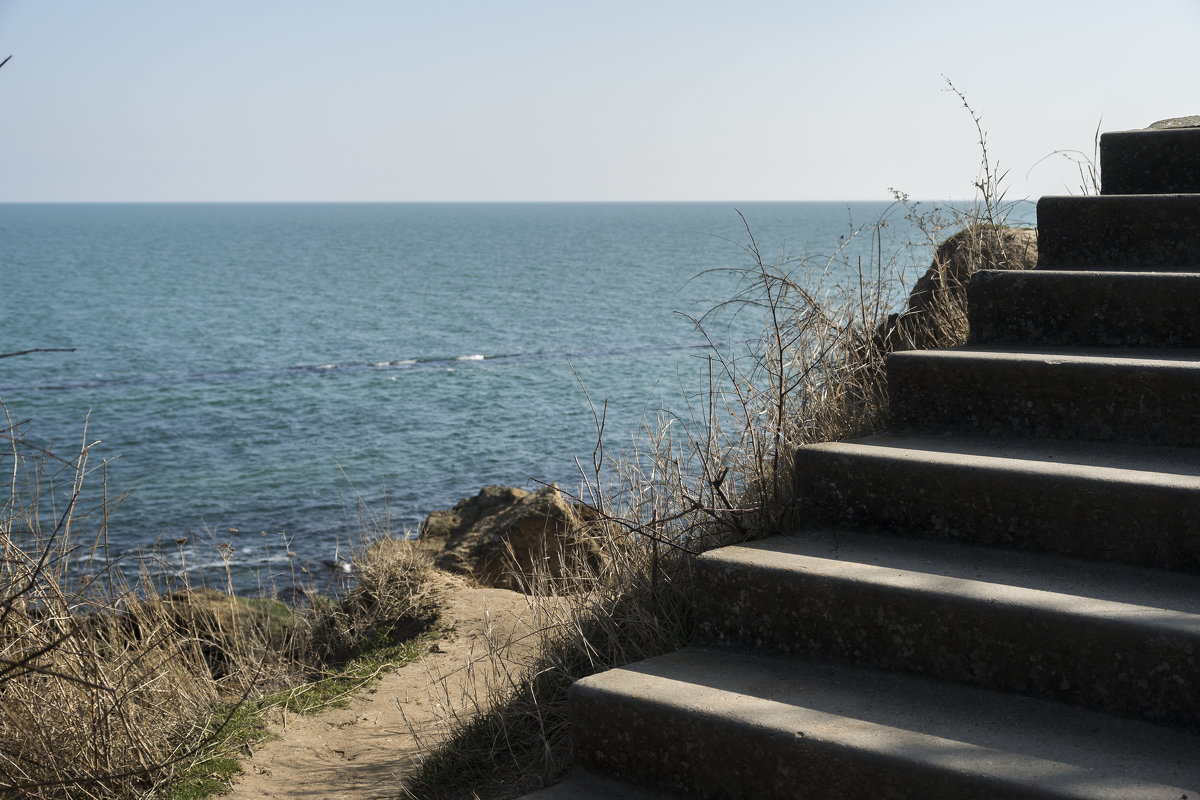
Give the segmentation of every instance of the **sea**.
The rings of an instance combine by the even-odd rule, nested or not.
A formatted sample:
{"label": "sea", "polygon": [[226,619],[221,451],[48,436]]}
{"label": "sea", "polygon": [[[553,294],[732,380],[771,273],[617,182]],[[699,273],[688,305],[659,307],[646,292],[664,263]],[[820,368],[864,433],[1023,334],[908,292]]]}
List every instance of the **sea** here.
{"label": "sea", "polygon": [[[534,489],[551,481],[574,493],[591,466],[599,416],[608,453],[628,445],[658,408],[681,409],[703,389],[710,345],[737,348],[755,340],[766,321],[758,308],[703,315],[745,289],[743,269],[754,265],[751,243],[769,264],[784,258],[809,281],[852,281],[887,248],[920,275],[931,254],[899,205],[886,203],[24,204],[0,204],[0,354],[38,351],[0,359],[0,402],[32,453],[49,450],[69,459],[85,442],[90,446],[82,509],[108,494],[106,553],[128,565],[149,554],[161,569],[253,592],[283,573],[341,571],[366,518],[398,535],[415,534],[424,517],[494,484]],[[101,520],[95,514],[75,534],[87,543]],[[84,545],[78,558],[99,557]]]}

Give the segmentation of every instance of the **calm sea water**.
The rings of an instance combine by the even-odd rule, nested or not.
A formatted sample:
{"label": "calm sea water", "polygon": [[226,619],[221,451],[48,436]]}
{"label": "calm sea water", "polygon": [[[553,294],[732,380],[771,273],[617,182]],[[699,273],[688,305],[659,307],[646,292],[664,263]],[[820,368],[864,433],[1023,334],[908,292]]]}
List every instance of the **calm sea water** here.
{"label": "calm sea water", "polygon": [[[736,290],[732,275],[704,270],[750,263],[734,243],[747,240],[734,204],[316,204],[0,205],[0,353],[36,348],[73,347],[75,351],[0,359],[0,398],[31,441],[65,450],[98,439],[90,463],[107,458],[109,491],[129,495],[110,519],[110,547],[115,554],[156,547],[178,565],[177,539],[229,542],[236,579],[246,588],[267,559],[284,564],[288,548],[303,563],[335,560],[356,525],[358,497],[376,514],[388,508],[397,529],[415,529],[423,517],[493,483],[532,487],[540,480],[578,486],[575,454],[590,462],[596,431],[583,387],[597,404],[608,401],[607,445],[618,446],[633,436],[644,413],[700,385],[702,339],[688,319]],[[766,254],[831,254],[853,227],[878,220],[887,203],[739,204]],[[757,334],[761,321],[748,314],[717,335],[735,339]],[[189,556],[191,569],[220,563],[216,549],[205,544]]]}

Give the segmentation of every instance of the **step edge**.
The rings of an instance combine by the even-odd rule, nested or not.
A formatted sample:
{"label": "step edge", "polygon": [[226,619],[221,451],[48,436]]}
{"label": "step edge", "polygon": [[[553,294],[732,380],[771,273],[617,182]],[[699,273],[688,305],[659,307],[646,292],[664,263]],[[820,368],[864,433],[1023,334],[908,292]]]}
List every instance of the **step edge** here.
{"label": "step edge", "polygon": [[[1090,452],[1064,446],[1077,443],[1042,439],[1007,439],[985,440],[974,437],[946,436],[925,437],[891,434],[848,440],[804,444],[795,449],[797,460],[807,452],[846,458],[865,459],[902,464],[922,463],[932,466],[955,466],[978,471],[1096,481],[1187,490],[1200,490],[1200,450],[1195,448],[1173,447],[1154,448],[1157,463],[1134,458],[1149,459],[1145,446],[1094,448]],[[969,452],[963,447],[996,449],[1002,444],[1012,449],[1009,455]],[[1080,454],[1094,460],[1099,456],[1109,460],[1104,464],[1081,463]],[[1134,453],[1127,458],[1113,458],[1113,452],[1120,453],[1123,448]]]}
{"label": "step edge", "polygon": [[976,344],[969,344],[958,348],[897,351],[889,354],[887,359],[902,362],[934,362],[945,361],[998,367],[1003,365],[1049,367],[1057,366],[1105,369],[1116,371],[1153,370],[1187,373],[1200,372],[1200,348],[1134,348],[1086,346],[1068,348],[1062,347],[1037,348],[1015,345],[1010,348]]}
{"label": "step edge", "polygon": [[[775,573],[799,572],[843,583],[891,589],[937,600],[969,603],[984,607],[1001,604],[1055,614],[1140,630],[1155,630],[1200,641],[1200,597],[1193,597],[1185,590],[1174,590],[1164,606],[1020,585],[1000,580],[974,579],[934,572],[925,572],[899,567],[740,545],[731,545],[710,551],[699,558],[702,568],[723,566]],[[1109,572],[1135,572],[1139,569],[1116,565],[1079,562],[1082,568],[1108,567]],[[1200,587],[1200,579],[1186,574],[1169,574],[1167,578],[1178,583],[1193,583]],[[961,545],[933,542],[937,550],[970,549]],[[1022,560],[1042,559],[1068,562],[1064,557],[1035,555]],[[1102,588],[1114,593],[1125,588],[1108,586]],[[1194,610],[1181,609],[1189,600]],[[1077,608],[1062,608],[1069,603],[1077,603]],[[955,565],[961,572],[972,570]]]}
{"label": "step edge", "polygon": [[[897,737],[911,749],[949,749],[945,745],[961,745],[952,761],[931,767],[963,769],[966,757],[975,757],[979,764],[1004,764],[996,773],[980,775],[982,779],[1011,777],[1019,766],[1035,764],[1042,769],[1068,765],[1075,770],[1093,770],[1097,767],[1063,760],[1078,757],[1083,748],[1079,739],[1060,739],[1069,728],[1077,738],[1083,721],[1094,724],[1091,733],[1106,729],[1104,736],[1129,741],[1130,731],[1170,741],[1189,753],[1200,751],[1200,738],[1137,721],[1118,719],[1048,701],[1005,695],[968,687],[942,685],[909,676],[899,676],[851,667],[827,667],[839,674],[875,681],[873,688],[879,688],[885,674],[887,685],[916,687],[946,696],[946,708],[956,704],[975,713],[976,706],[954,698],[989,698],[987,708],[1016,708],[1060,728],[1056,731],[1042,730],[1060,750],[1049,758],[927,733],[858,717],[695,682],[691,679],[649,674],[637,669],[648,661],[578,680],[571,694],[610,709],[618,701],[662,709],[702,719],[723,720],[765,736],[797,737],[811,744],[821,742],[820,735],[828,735],[834,748],[864,749],[860,738],[836,735],[836,728],[849,727],[876,743],[889,742],[878,749],[897,751]],[[722,658],[735,665],[728,668],[735,681],[748,679],[732,670],[768,666],[772,680],[787,680],[783,673],[795,674],[791,667],[805,662],[774,656],[753,656],[695,645],[666,657],[649,660],[662,664],[666,658],[707,660],[722,669]],[[1159,763],[1151,768],[1165,772],[1178,767],[1182,759],[1165,758],[1158,752]],[[1100,797],[1091,786],[1084,793],[1055,795],[1063,797]],[[1151,788],[1190,791],[1197,790],[1159,783],[1156,778]],[[722,700],[734,700],[734,711],[726,713],[717,710]],[[1110,741],[1103,746],[1115,755],[1127,749]],[[933,711],[924,706],[924,715],[945,716],[945,707]],[[1087,738],[1093,756],[1100,743],[1091,734]],[[1064,777],[1061,769],[1051,777],[1057,782]],[[797,731],[797,717],[806,725]],[[1137,738],[1138,745],[1147,745],[1147,739]],[[636,683],[640,688],[636,694],[629,689]],[[1075,754],[1067,757],[1065,750],[1074,748]],[[1200,769],[1194,779],[1200,788]],[[1133,780],[1150,784],[1144,776]]]}

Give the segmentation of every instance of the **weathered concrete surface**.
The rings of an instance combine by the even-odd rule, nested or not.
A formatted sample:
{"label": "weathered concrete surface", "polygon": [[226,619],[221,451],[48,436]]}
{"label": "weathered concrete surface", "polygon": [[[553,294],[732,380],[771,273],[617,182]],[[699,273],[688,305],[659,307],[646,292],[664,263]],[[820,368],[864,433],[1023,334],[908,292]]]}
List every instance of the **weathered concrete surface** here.
{"label": "weathered concrete surface", "polygon": [[1037,204],[1039,263],[1037,269],[1110,269],[1134,271],[1200,271],[1200,194],[1162,194],[1158,195],[1114,195],[1108,196],[1042,197]]}
{"label": "weathered concrete surface", "polygon": [[1013,441],[959,437],[882,435],[863,439],[805,446],[796,452],[796,478],[801,500],[816,514],[838,521],[904,531],[913,536],[1059,554],[1200,573],[1200,452],[1184,448],[1140,448],[1130,445],[1090,445],[1042,440]]}
{"label": "weathered concrete surface", "polygon": [[1098,350],[1021,348],[1005,350],[974,346],[949,350],[913,351],[892,354],[887,361],[891,429],[987,436],[1035,437],[1200,447],[1200,352],[1187,350],[1162,351],[1119,349]]}
{"label": "weathered concrete surface", "polygon": [[1108,717],[1063,705],[809,661],[751,656],[701,648],[692,648],[581,680],[571,690],[575,755],[583,767],[620,779],[695,798],[921,798],[1065,798],[1097,800],[1175,799],[1200,789],[1199,737],[1142,723]]}
{"label": "weathered concrete surface", "polygon": [[981,687],[1061,700],[1094,710],[1175,725],[1200,733],[1200,577],[973,547],[895,537],[885,537],[829,528],[712,550],[700,559],[697,590],[699,638],[708,643],[782,654],[834,658],[862,666],[910,672]]}
{"label": "weathered concrete surface", "polygon": [[1171,194],[1200,192],[1200,117],[1187,117],[1157,122],[1148,129],[1104,133],[1101,137],[1100,160],[1102,183],[1101,192],[1106,195],[1129,194]]}
{"label": "weathered concrete surface", "polygon": [[968,287],[968,313],[971,344],[996,344],[1200,348],[1200,273],[1156,273],[1035,270],[1026,272],[984,271],[976,273]]}

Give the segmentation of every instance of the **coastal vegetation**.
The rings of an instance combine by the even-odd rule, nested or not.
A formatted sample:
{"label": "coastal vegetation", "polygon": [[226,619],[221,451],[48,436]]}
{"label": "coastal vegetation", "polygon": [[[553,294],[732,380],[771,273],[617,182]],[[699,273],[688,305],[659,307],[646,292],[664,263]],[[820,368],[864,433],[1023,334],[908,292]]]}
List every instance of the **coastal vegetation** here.
{"label": "coastal vegetation", "polygon": [[[596,435],[591,458],[579,461],[579,488],[563,495],[580,510],[570,535],[590,547],[555,550],[556,560],[513,575],[543,619],[527,662],[494,657],[471,715],[448,718],[406,790],[417,798],[512,796],[554,780],[570,762],[565,693],[579,677],[677,648],[692,638],[690,573],[695,555],[720,544],[768,535],[821,512],[796,491],[788,455],[801,444],[866,434],[887,424],[885,356],[895,349],[962,344],[966,335],[964,287],[975,268],[1028,268],[1033,234],[1006,228],[1001,170],[989,160],[982,128],[972,111],[983,152],[977,202],[965,209],[925,209],[898,193],[889,214],[857,229],[837,252],[821,258],[770,257],[745,219],[736,294],[691,321],[709,344],[700,361],[705,387],[646,417],[640,437],[619,447],[605,438],[605,403],[591,403]],[[138,562],[109,557],[106,538],[109,515],[120,512],[84,430],[80,446],[66,456],[25,439],[20,423],[6,416],[0,435],[4,495],[0,500],[0,795],[25,798],[197,798],[221,791],[239,768],[237,756],[266,735],[265,715],[274,708],[306,713],[338,702],[388,670],[420,656],[439,621],[430,579],[435,567],[425,548],[398,535],[386,517],[361,512],[351,588],[327,597],[298,582],[287,603],[275,596],[241,598],[231,586],[195,586],[151,556]],[[751,313],[765,322],[762,336],[728,346],[722,333],[732,317]],[[887,234],[898,214],[920,231],[920,241],[891,242]],[[850,241],[866,239],[873,255],[867,262],[847,257]],[[933,263],[909,292],[915,268],[924,270],[932,251]],[[98,501],[83,489],[102,486]]]}
{"label": "coastal vegetation", "polygon": [[139,562],[132,580],[127,565],[106,557],[106,523],[117,502],[107,497],[93,508],[80,505],[86,480],[104,481],[104,466],[91,467],[88,442],[66,458],[24,440],[19,426],[10,419],[0,434],[5,496],[0,507],[0,795],[5,797],[64,798],[202,797],[224,788],[239,768],[237,753],[265,735],[264,713],[277,707],[302,713],[331,705],[367,685],[384,672],[420,656],[422,637],[436,624],[436,607],[427,589],[431,563],[412,543],[391,536],[385,520],[365,518],[363,542],[352,558],[357,583],[339,598],[301,592],[297,602],[239,597],[232,590],[190,586],[152,559]]}
{"label": "coastal vegetation", "polygon": [[[446,719],[447,730],[407,787],[410,796],[422,798],[512,797],[555,781],[571,763],[566,690],[578,678],[680,648],[692,639],[690,579],[694,556],[722,544],[767,536],[823,513],[796,489],[789,456],[801,444],[863,436],[888,424],[888,394],[884,360],[894,350],[962,345],[967,340],[966,284],[977,269],[1029,269],[1036,263],[1036,232],[1008,227],[1002,170],[990,159],[980,118],[968,107],[983,151],[975,202],[964,208],[924,209],[899,192],[890,214],[858,229],[852,237],[867,237],[874,255],[868,263],[843,257],[844,249],[824,258],[767,258],[745,218],[744,266],[736,270],[741,291],[693,322],[710,344],[703,357],[705,390],[649,417],[638,439],[616,451],[604,438],[604,405],[594,406],[596,442],[590,463],[581,463],[578,501],[589,511],[573,535],[591,537],[606,558],[563,562],[525,581],[544,620],[532,660],[522,665],[496,659],[488,671],[502,676],[469,717]],[[760,314],[766,326],[758,339],[729,348],[718,333],[729,314]],[[887,243],[891,215],[901,215],[920,232],[920,240]],[[932,262],[913,262],[913,253],[932,254]]]}

